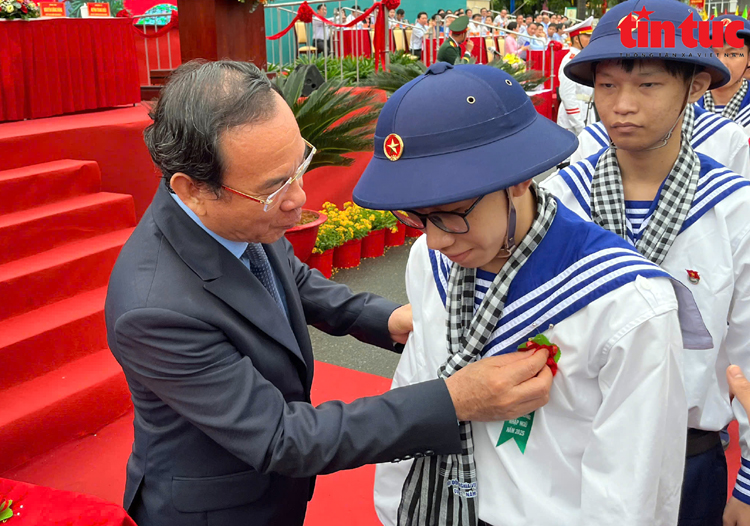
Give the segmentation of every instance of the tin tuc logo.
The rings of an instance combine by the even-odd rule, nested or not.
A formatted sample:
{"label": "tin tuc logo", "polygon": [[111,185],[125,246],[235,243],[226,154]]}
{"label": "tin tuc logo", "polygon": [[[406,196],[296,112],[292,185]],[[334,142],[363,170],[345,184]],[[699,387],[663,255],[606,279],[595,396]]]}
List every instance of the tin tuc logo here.
{"label": "tin tuc logo", "polygon": [[[622,18],[618,24],[622,44],[628,48],[675,48],[676,30],[673,22],[653,20],[649,18],[655,11],[649,11],[645,6],[639,11],[634,11]],[[682,43],[689,48],[694,48],[699,45],[704,48],[722,47],[726,44],[735,48],[742,48],[745,44],[743,39],[737,35],[738,31],[743,29],[743,22],[734,20],[724,19],[720,21],[707,21],[697,20],[693,17],[694,13],[691,9],[685,19],[678,27],[681,32]]]}

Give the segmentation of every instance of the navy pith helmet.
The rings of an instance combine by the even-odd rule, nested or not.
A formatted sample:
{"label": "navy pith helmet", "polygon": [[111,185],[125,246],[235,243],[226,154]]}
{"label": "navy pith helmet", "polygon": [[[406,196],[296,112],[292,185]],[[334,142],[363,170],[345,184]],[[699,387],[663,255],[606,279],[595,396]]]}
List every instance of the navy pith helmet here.
{"label": "navy pith helmet", "polygon": [[[694,8],[677,0],[629,0],[615,6],[604,15],[593,32],[589,45],[574,57],[564,68],[564,73],[576,82],[593,87],[594,79],[593,67],[595,63],[608,60],[618,60],[631,58],[644,60],[649,58],[694,64],[711,75],[710,90],[720,87],[730,80],[730,72],[709,49],[698,46],[691,48],[686,46],[682,39],[681,24],[691,12],[694,20],[701,23],[701,17]],[[674,47],[649,48],[639,47],[627,48],[621,40],[619,23],[628,16],[638,17],[644,8],[650,21],[671,22],[675,29],[675,38]],[[632,36],[637,40],[638,29],[634,29]],[[698,30],[693,36],[698,37]]]}
{"label": "navy pith helmet", "polygon": [[376,126],[373,157],[353,191],[353,200],[365,208],[387,210],[410,209],[437,206],[487,194],[519,184],[553,168],[576,150],[578,142],[575,136],[537,113],[531,100],[520,85],[509,75],[494,67],[477,65],[452,65],[441,62],[431,65],[427,72],[397,90],[383,107]]}
{"label": "navy pith helmet", "polygon": [[[721,22],[724,20],[728,20],[731,22],[738,21],[743,23],[743,29],[737,31],[737,37],[744,39],[750,39],[750,21],[738,15],[730,14],[726,14],[713,18],[712,21],[717,21]],[[713,23],[711,28],[713,31]]]}

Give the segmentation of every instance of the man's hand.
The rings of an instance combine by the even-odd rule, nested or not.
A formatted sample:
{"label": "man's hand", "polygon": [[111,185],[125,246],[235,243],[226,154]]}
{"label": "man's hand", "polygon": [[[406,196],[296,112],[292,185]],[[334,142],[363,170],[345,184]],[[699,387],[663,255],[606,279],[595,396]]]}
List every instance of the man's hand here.
{"label": "man's hand", "polygon": [[545,349],[535,352],[517,352],[483,359],[470,364],[445,380],[452,399],[458,419],[464,421],[499,421],[513,419],[527,414],[546,404],[549,399],[549,392],[553,378],[551,371],[546,365],[548,353]]}
{"label": "man's hand", "polygon": [[750,506],[733,497],[731,497],[726,506],[723,517],[723,526],[750,526]]}
{"label": "man's hand", "polygon": [[473,40],[469,39],[467,39],[466,42],[466,46],[465,48],[467,53],[468,51],[470,54],[474,47],[474,43]]}
{"label": "man's hand", "polygon": [[398,343],[405,344],[408,338],[410,332],[412,332],[413,328],[412,308],[410,304],[406,304],[393,311],[388,321],[388,330],[393,341]]}
{"label": "man's hand", "polygon": [[744,376],[740,367],[731,364],[727,369],[726,374],[730,391],[731,394],[739,400],[740,404],[744,407],[746,412],[750,415],[750,383]]}

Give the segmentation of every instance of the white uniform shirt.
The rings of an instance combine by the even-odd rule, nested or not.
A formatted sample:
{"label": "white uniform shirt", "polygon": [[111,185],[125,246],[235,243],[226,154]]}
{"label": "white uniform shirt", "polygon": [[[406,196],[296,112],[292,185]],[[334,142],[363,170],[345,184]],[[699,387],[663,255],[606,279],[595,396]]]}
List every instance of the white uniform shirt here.
{"label": "white uniform shirt", "polygon": [[[313,28],[313,40],[325,40],[329,38],[331,34],[331,30],[328,26],[318,19],[314,17],[312,22]],[[328,19],[326,20],[332,21],[332,19]]]}
{"label": "white uniform shirt", "polygon": [[[750,179],[750,149],[747,136],[741,127],[736,123],[718,115],[708,112],[699,106],[692,106],[695,115],[693,131],[690,141],[693,148],[696,152],[705,154],[733,171]],[[570,159],[571,164],[581,161],[605,148],[609,147],[610,139],[601,121],[587,126],[579,136],[579,146]]]}
{"label": "white uniform shirt", "polygon": [[[741,126],[747,136],[750,137],[750,88],[748,90],[740,105],[740,109],[734,120],[739,126]],[[704,97],[703,97],[695,104],[703,109],[704,109]],[[720,115],[725,106],[715,107],[716,113]]]}
{"label": "white uniform shirt", "polygon": [[560,83],[559,90],[560,106],[558,110],[557,124],[579,136],[586,126],[595,122],[595,113],[593,106],[589,104],[593,99],[593,88],[575,82],[564,73],[564,67],[581,51],[576,48],[570,48],[569,52],[563,58],[559,66],[558,75]]}
{"label": "white uniform shirt", "polygon": [[[552,342],[559,345],[562,353],[547,405],[536,411],[525,454],[512,439],[496,447],[502,422],[472,423],[478,479],[478,512],[481,519],[495,526],[542,525],[609,525],[615,517],[618,526],[676,525],[684,463],[686,411],[679,364],[682,342],[674,288],[668,278],[640,276],[597,298],[543,332]],[[393,388],[434,378],[448,355],[445,332],[447,313],[433,272],[437,265],[451,265],[441,256],[437,264],[422,237],[413,246],[406,271],[407,292],[413,311],[414,326],[395,374]],[[557,276],[557,283],[540,283],[540,287],[505,306],[504,312],[520,312],[504,324],[515,332],[551,298],[550,311],[565,309],[565,302],[555,295],[568,286],[585,292],[586,279],[618,279],[607,269],[593,269],[591,260],[580,259]],[[412,461],[377,465],[374,493],[376,510],[383,525],[395,525],[402,487]],[[544,290],[542,301],[532,293]]]}
{"label": "white uniform shirt", "polygon": [[429,26],[424,26],[418,23],[416,23],[413,29],[411,38],[410,47],[411,50],[421,50],[423,46],[423,38],[429,30]]}
{"label": "white uniform shirt", "polygon": [[[688,403],[688,427],[718,432],[735,418],[739,421],[743,464],[750,466],[750,430],[746,413],[736,400],[730,405],[725,370],[729,364],[739,365],[747,375],[750,371],[750,182],[700,153],[701,173],[697,190],[688,218],[662,264],[662,268],[681,281],[691,290],[713,340],[713,349],[700,351],[686,350],[683,355],[684,380]],[[585,219],[590,220],[590,198],[592,175],[601,153],[566,168],[542,182],[542,186],[557,196],[565,205]],[[750,480],[745,484],[739,475],[734,496],[750,505]],[[700,279],[697,284],[690,283],[687,270],[698,271]]]}

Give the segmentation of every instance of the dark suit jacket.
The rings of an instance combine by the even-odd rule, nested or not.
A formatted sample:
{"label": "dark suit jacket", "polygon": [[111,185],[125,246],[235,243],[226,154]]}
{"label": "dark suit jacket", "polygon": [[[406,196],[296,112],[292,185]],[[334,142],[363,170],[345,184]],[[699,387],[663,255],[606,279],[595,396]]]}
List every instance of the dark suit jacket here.
{"label": "dark suit jacket", "polygon": [[300,262],[285,239],[264,247],[283,285],[289,307],[289,322],[254,274],[183,212],[162,186],[120,255],[111,276],[105,310],[109,346],[125,372],[135,408],[133,449],[128,463],[124,505],[139,525],[301,525],[316,474],[422,454],[450,454],[461,450],[456,417],[445,382],[437,380],[345,404],[333,401],[314,407],[309,403],[314,360],[306,324],[336,335],[350,334],[368,343],[391,348],[386,321],[396,305],[372,294],[353,294],[347,287],[330,281]]}

